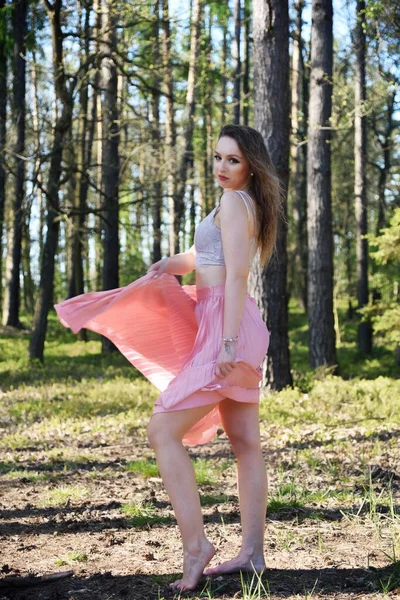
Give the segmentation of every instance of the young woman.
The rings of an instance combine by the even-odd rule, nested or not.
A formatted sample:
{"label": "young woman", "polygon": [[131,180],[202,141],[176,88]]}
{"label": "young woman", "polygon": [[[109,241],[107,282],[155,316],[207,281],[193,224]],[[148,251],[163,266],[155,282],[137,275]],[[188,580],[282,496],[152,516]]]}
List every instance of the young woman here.
{"label": "young woman", "polygon": [[[255,129],[245,126],[228,125],[222,128],[215,150],[214,172],[224,192],[217,207],[203,219],[196,229],[193,245],[189,251],[165,258],[150,266],[146,275],[125,288],[82,295],[55,305],[61,322],[76,331],[84,326],[109,337],[138,369],[161,390],[148,426],[148,439],[155,452],[159,469],[181,532],[184,552],[183,577],[170,585],[178,590],[190,590],[196,587],[202,574],[219,574],[245,570],[261,572],[264,567],[263,543],[267,496],[267,477],[260,443],[259,410],[261,367],[268,348],[269,334],[254,300],[247,292],[248,275],[255,256],[264,266],[272,254],[281,204],[281,188],[262,137]],[[242,544],[238,555],[230,561],[205,570],[215,553],[214,545],[205,537],[199,496],[192,464],[184,444],[205,443],[213,438],[220,423],[226,432],[238,462],[238,484],[242,531]],[[196,269],[196,286],[180,286],[175,277]]]}

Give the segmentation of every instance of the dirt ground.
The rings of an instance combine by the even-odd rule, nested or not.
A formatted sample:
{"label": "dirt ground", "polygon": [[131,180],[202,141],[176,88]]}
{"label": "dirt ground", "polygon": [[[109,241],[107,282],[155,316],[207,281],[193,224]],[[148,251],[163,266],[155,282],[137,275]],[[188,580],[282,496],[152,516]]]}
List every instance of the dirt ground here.
{"label": "dirt ground", "polygon": [[[0,600],[117,600],[158,600],[182,597],[231,599],[284,598],[333,598],[338,599],[400,597],[400,572],[398,558],[398,518],[400,492],[399,443],[400,429],[377,431],[373,437],[354,428],[346,441],[346,456],[342,446],[324,443],[306,432],[302,442],[292,442],[277,426],[263,426],[263,445],[269,477],[270,498],[274,499],[267,514],[265,539],[267,568],[259,582],[250,575],[234,575],[204,578],[195,592],[180,595],[169,590],[168,583],[180,574],[182,553],[177,526],[160,478],[144,476],[126,469],[131,460],[152,459],[152,453],[144,439],[122,436],[120,442],[111,446],[91,439],[71,439],[50,458],[47,443],[1,452],[2,466],[11,465],[17,451],[19,476],[9,477],[5,467],[0,480],[0,513],[2,521],[0,536]],[[214,443],[189,449],[193,459],[207,458],[219,474],[212,484],[200,484],[206,532],[218,549],[213,564],[233,556],[240,545],[240,522],[234,458],[223,433]],[[144,503],[154,509],[141,524],[133,523],[121,507],[128,503]],[[79,497],[69,497],[64,503],[53,505],[44,498],[55,489],[71,490],[72,485]],[[366,465],[373,481],[373,494],[364,492]],[[68,576],[56,581],[44,581],[39,578],[62,572]],[[334,472],[322,468],[327,460],[337,469],[336,482]],[[300,487],[314,493],[301,502]],[[365,461],[377,443],[379,450],[372,459]],[[390,502],[385,501],[389,481],[391,483]],[[359,500],[353,505],[350,500],[360,492]],[[301,460],[305,450],[308,455],[308,464]],[[39,474],[31,480],[30,471]]]}

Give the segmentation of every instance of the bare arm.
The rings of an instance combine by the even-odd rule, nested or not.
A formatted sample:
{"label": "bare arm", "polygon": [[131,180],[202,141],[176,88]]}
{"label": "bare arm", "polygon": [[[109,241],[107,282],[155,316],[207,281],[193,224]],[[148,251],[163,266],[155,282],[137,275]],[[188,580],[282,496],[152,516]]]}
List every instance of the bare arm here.
{"label": "bare arm", "polygon": [[195,249],[193,245],[188,251],[183,253],[179,253],[173,256],[168,258],[168,261],[166,271],[168,273],[176,275],[182,275],[191,272],[195,267],[195,261],[196,253]]}
{"label": "bare arm", "polygon": [[194,244],[187,252],[177,254],[170,257],[166,257],[150,266],[147,272],[155,271],[155,272],[159,271],[175,275],[182,275],[191,272],[195,267],[196,250],[195,252]]}
{"label": "bare arm", "polygon": [[227,192],[222,196],[220,213],[221,231],[226,272],[223,331],[223,337],[234,337],[238,334],[244,310],[247,288],[247,282],[249,271],[248,260],[250,248],[250,238],[247,212],[242,199],[234,192]]}

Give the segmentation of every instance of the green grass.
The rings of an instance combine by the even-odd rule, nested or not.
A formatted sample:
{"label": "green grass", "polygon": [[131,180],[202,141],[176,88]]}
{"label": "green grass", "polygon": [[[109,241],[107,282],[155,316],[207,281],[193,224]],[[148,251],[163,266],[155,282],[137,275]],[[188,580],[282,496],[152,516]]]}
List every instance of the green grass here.
{"label": "green grass", "polygon": [[55,566],[61,566],[70,565],[75,563],[88,562],[88,556],[86,552],[81,550],[73,550],[67,554],[64,558],[60,557],[55,560]]}
{"label": "green grass", "polygon": [[47,481],[54,479],[51,474],[36,471],[22,470],[13,470],[8,471],[6,475],[0,476],[0,478],[8,479],[21,480],[28,481],[33,483]]}
{"label": "green grass", "polygon": [[81,486],[61,486],[52,490],[48,490],[42,493],[41,498],[38,503],[38,506],[42,507],[55,506],[63,506],[71,501],[76,502],[88,497],[89,493],[88,489]]}
{"label": "green grass", "polygon": [[148,459],[146,460],[138,460],[129,462],[126,466],[125,470],[142,476],[146,478],[157,477],[161,477],[155,460],[153,459]]}
{"label": "green grass", "polygon": [[171,523],[172,521],[171,517],[159,515],[152,503],[144,502],[145,503],[140,502],[136,503],[127,503],[122,506],[121,509],[124,515],[128,516],[128,524],[132,527],[142,528],[148,526],[159,524]]}
{"label": "green grass", "polygon": [[226,494],[216,493],[214,494],[200,494],[200,500],[201,506],[213,506],[217,504],[220,504],[228,502],[230,498]]}

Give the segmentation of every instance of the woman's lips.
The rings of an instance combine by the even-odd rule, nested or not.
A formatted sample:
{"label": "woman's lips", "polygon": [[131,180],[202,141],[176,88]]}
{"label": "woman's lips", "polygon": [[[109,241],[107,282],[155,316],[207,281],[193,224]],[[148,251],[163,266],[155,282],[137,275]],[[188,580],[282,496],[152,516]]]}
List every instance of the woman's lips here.
{"label": "woman's lips", "polygon": [[218,174],[218,178],[223,181],[227,180],[229,178],[219,175]]}

